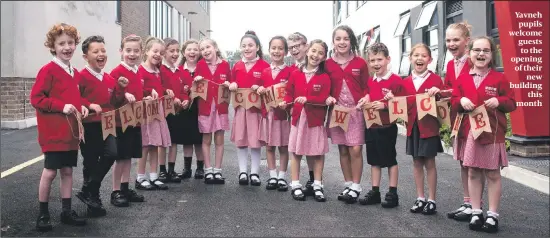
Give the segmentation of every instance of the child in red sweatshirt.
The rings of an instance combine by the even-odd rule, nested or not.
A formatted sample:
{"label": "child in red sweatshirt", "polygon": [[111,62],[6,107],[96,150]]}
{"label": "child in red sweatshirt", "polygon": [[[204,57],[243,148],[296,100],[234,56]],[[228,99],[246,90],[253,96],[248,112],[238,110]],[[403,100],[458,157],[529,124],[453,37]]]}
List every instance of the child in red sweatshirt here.
{"label": "child in red sweatshirt", "polygon": [[46,35],[45,46],[49,48],[54,59],[42,67],[37,74],[36,81],[32,88],[30,96],[31,105],[36,109],[38,136],[38,141],[44,156],[44,169],[41,176],[39,188],[39,196],[40,210],[36,225],[38,231],[48,231],[52,229],[48,205],[49,197],[52,183],[56,176],[59,168],[61,176],[61,195],[62,205],[61,222],[70,225],[82,226],[86,224],[86,220],[78,216],[76,212],[71,209],[72,174],[73,168],[77,166],[77,160],[79,145],[79,125],[75,115],[82,113],[83,117],[87,117],[88,111],[82,104],[78,86],[80,75],[70,63],[72,57],[80,38],[77,29],[70,25],[62,23],[53,26]]}

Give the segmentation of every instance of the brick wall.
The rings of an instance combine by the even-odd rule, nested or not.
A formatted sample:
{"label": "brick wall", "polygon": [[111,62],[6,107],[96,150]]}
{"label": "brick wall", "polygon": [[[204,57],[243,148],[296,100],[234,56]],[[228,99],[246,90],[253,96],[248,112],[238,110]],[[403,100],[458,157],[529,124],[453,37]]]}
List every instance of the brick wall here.
{"label": "brick wall", "polygon": [[32,87],[35,81],[35,78],[20,78],[2,77],[0,80],[0,89],[1,121],[15,121],[35,117],[35,109],[31,106],[29,96]]}
{"label": "brick wall", "polygon": [[149,1],[121,1],[121,20],[122,38],[130,34],[135,34],[140,36],[145,39],[149,34],[149,23],[150,25],[149,16]]}

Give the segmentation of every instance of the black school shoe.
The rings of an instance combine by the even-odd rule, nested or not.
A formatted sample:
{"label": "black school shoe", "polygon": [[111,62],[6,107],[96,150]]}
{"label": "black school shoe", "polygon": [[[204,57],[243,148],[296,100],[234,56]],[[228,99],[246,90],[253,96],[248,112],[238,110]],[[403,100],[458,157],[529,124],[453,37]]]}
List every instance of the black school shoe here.
{"label": "black school shoe", "polygon": [[[140,182],[137,179],[135,182],[135,188],[139,190],[154,190],[156,189],[148,180],[144,179],[144,180]],[[146,181],[150,184],[145,183]]]}
{"label": "black school shoe", "polygon": [[[306,199],[306,197],[304,193],[303,189],[299,188],[295,188],[291,190],[291,194],[294,200],[301,201],[305,201]],[[301,192],[299,195],[297,192],[299,189]]]}
{"label": "black school shoe", "polygon": [[113,191],[111,194],[111,198],[110,200],[111,204],[117,207],[128,207],[129,205],[129,201],[120,190],[116,191]]}
{"label": "black school shoe", "polygon": [[385,200],[381,203],[381,206],[384,208],[393,208],[398,206],[399,204],[398,197],[397,193],[389,192],[387,192],[385,196]]}
{"label": "black school shoe", "polygon": [[303,191],[305,196],[314,196],[313,181],[314,180],[308,180],[308,181],[305,186],[305,190]]}
{"label": "black school shoe", "polygon": [[323,188],[316,188],[318,189],[314,189],[314,199],[318,202],[324,202],[326,201],[326,197],[325,197]]}
{"label": "black school shoe", "polygon": [[[181,174],[180,175],[180,179],[182,180],[191,178],[192,174],[192,170],[189,168],[184,168]],[[195,177],[196,179],[196,175],[195,173]]]}
{"label": "black school shoe", "polygon": [[[239,181],[239,185],[249,185],[249,178],[247,173],[245,172],[241,172],[238,177]],[[242,176],[243,175],[245,176]]]}
{"label": "black school shoe", "polygon": [[421,200],[417,199],[414,204],[412,208],[410,210],[411,213],[421,213],[424,209],[427,204],[427,201],[423,200]]}
{"label": "black school shoe", "polygon": [[[261,185],[261,181],[258,174],[251,174],[250,177],[251,178],[250,181],[250,185],[255,186],[259,186]],[[257,179],[252,179],[252,177],[254,177]]]}
{"label": "black school shoe", "polygon": [[270,178],[267,182],[266,189],[269,190],[274,190],[278,189],[278,180],[275,178]]}
{"label": "black school shoe", "polygon": [[341,201],[345,201],[347,193],[351,190],[350,189],[349,187],[345,187],[345,188],[338,196],[338,200]]}
{"label": "black school shoe", "polygon": [[157,180],[163,183],[168,183],[169,180],[168,173],[163,171],[160,171],[158,175],[158,179]]}
{"label": "black school shoe", "polygon": [[467,203],[463,204],[462,203],[461,207],[454,211],[447,213],[447,217],[458,221],[469,221],[471,217],[472,213],[472,208],[471,204],[465,204]]}
{"label": "black school shoe", "polygon": [[182,180],[180,176],[175,172],[173,171],[169,171],[167,177],[168,175],[168,182],[177,183],[181,183],[181,179]]}
{"label": "black school shoe", "polygon": [[[485,221],[485,222],[482,227],[482,230],[485,232],[490,233],[494,233],[498,232],[498,219],[492,216],[488,216]],[[494,225],[488,222],[489,219],[491,219],[494,221]]]}
{"label": "black school shoe", "polygon": [[200,168],[197,168],[195,171],[194,178],[197,179],[203,179],[205,174],[204,169]]}
{"label": "black school shoe", "polygon": [[[348,204],[352,204],[356,203],[360,195],[360,192],[353,189],[350,189],[348,193],[345,196],[344,201]],[[356,196],[351,196],[354,195]]]}
{"label": "black school shoe", "polygon": [[76,212],[73,210],[69,210],[71,211],[63,211],[60,216],[61,218],[61,222],[65,224],[76,226],[82,226],[86,225],[86,219],[78,216]]}
{"label": "black school shoe", "polygon": [[472,230],[477,231],[481,231],[484,224],[484,218],[482,213],[478,213],[480,214],[472,214],[471,219],[469,225],[469,229]]}
{"label": "black school shoe", "polygon": [[432,215],[436,213],[437,213],[436,208],[436,204],[434,202],[428,201],[426,205],[422,211],[422,214],[427,215]]}
{"label": "black school shoe", "polygon": [[285,192],[288,191],[288,186],[289,188],[287,181],[284,179],[278,179],[278,183],[277,186],[278,186],[277,190],[281,192]]}
{"label": "black school shoe", "polygon": [[214,174],[212,173],[206,173],[204,179],[204,183],[207,184],[212,184],[216,183],[214,181]]}
{"label": "black school shoe", "polygon": [[150,183],[155,189],[160,190],[167,190],[168,188],[168,186],[159,179],[155,179],[157,180],[151,180]]}
{"label": "black school shoe", "polygon": [[52,226],[50,220],[50,215],[48,214],[39,214],[38,219],[37,217],[36,227],[37,231],[45,232],[46,231],[50,231],[52,230]]}
{"label": "black school shoe", "polygon": [[128,191],[124,191],[122,192],[125,198],[130,202],[144,202],[145,200],[143,195],[139,194],[134,190],[130,189],[126,190]]}
{"label": "black school shoe", "polygon": [[92,196],[92,200],[96,203],[99,204],[99,207],[95,207],[89,206],[87,208],[87,216],[90,217],[99,217],[106,216],[107,213],[106,210],[103,205],[99,194]]}
{"label": "black school shoe", "polygon": [[94,208],[100,208],[101,206],[102,205],[98,203],[96,199],[93,199],[93,196],[84,186],[81,191],[77,192],[76,197],[81,201],[87,205]]}
{"label": "black school shoe", "polygon": [[359,203],[362,205],[372,205],[381,203],[381,195],[379,191],[369,190],[367,193],[364,197],[359,199]]}

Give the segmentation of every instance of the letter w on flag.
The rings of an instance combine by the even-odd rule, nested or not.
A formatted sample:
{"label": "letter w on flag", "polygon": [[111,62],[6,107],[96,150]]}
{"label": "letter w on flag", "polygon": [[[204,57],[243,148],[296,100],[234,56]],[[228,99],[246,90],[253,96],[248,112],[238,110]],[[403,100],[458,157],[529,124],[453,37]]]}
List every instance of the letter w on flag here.
{"label": "letter w on flag", "polygon": [[330,119],[329,128],[337,127],[338,126],[342,128],[347,133],[350,116],[350,113],[351,109],[337,105],[335,105],[332,110]]}

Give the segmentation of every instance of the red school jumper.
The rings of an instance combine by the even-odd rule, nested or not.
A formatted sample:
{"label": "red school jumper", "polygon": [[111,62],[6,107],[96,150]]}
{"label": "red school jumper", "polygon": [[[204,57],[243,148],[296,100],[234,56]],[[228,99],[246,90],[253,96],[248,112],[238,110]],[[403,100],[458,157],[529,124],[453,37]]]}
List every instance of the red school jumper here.
{"label": "red school jumper", "polygon": [[[124,77],[128,79],[129,82],[126,88],[123,89],[124,93],[128,93],[132,94],[135,98],[136,102],[143,100],[143,89],[142,78],[138,73],[133,71],[122,64],[120,64],[112,70],[110,74],[113,79],[117,82],[120,77]],[[118,108],[125,105],[125,104],[129,103],[125,98],[117,105],[114,106]],[[121,127],[120,119],[117,115],[117,127]],[[142,125],[140,124],[134,127],[139,127]]]}
{"label": "red school jumper", "polygon": [[195,77],[200,76],[206,80],[214,82],[214,83],[208,83],[207,96],[207,100],[203,100],[202,98],[197,98],[198,100],[199,116],[209,116],[211,113],[211,106],[214,101],[216,105],[216,110],[219,115],[228,114],[228,109],[229,103],[224,103],[218,104],[218,95],[219,85],[214,84],[223,84],[224,82],[229,81],[231,77],[231,73],[229,65],[225,60],[218,64],[214,74],[212,74],[205,60],[201,59],[197,64],[195,71]]}
{"label": "red school jumper", "polygon": [[394,124],[397,122],[389,123],[389,110],[388,101],[383,99],[387,92],[391,92],[394,94],[399,94],[400,86],[403,80],[398,75],[391,73],[388,79],[383,79],[379,82],[372,76],[368,81],[368,92],[371,102],[380,100],[385,104],[386,108],[378,111],[380,116],[380,119],[383,125],[382,126],[375,124],[372,125],[371,128],[384,127],[388,125]]}
{"label": "red school jumper", "polygon": [[[102,72],[102,80],[100,80],[87,69],[85,68],[80,71],[81,78],[79,86],[82,99],[83,97],[83,105],[89,108],[90,104],[98,104],[102,109],[102,113],[111,111],[115,109],[115,105],[120,104],[124,101],[125,90],[119,86],[117,82],[109,74]],[[101,114],[96,114],[83,119],[83,122],[101,122]]]}

